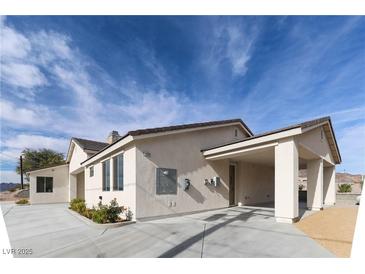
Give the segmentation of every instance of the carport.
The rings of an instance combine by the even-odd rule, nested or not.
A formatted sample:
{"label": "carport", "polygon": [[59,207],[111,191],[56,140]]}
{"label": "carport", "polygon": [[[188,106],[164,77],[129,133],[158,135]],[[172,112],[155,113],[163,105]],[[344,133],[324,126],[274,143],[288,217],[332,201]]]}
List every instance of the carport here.
{"label": "carport", "polygon": [[340,163],[341,159],[330,118],[326,117],[254,136],[237,142],[203,150],[204,157],[210,161],[215,161],[225,159],[229,161],[230,179],[229,185],[230,191],[230,205],[251,205],[270,202],[274,204],[276,221],[290,223],[295,222],[299,216],[298,187],[298,177],[299,169],[307,169],[307,208],[311,210],[322,210],[324,205],[330,206],[335,204],[335,165]]}

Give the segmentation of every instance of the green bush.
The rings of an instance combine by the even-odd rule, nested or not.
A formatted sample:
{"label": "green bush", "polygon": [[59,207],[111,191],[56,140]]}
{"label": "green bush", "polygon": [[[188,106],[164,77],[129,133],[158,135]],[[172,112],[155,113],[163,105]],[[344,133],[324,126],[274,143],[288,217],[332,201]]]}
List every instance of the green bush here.
{"label": "green bush", "polygon": [[70,208],[75,211],[83,215],[86,210],[86,205],[85,200],[79,198],[75,198],[71,200],[70,204]]}
{"label": "green bush", "polygon": [[102,205],[97,209],[93,209],[92,218],[93,221],[97,223],[106,223],[107,221],[107,215],[108,215],[107,211],[107,207],[103,205]]}
{"label": "green bush", "polygon": [[119,214],[123,212],[126,212],[127,221],[131,218],[133,214],[130,210],[120,206],[115,198],[111,201],[109,205],[103,205],[100,201],[98,206],[91,209],[86,207],[85,200],[78,198],[74,198],[70,203],[70,209],[77,212],[82,215],[92,220],[97,223],[114,223],[120,220]]}
{"label": "green bush", "polygon": [[108,222],[113,223],[117,222],[119,218],[119,215],[122,211],[122,207],[120,207],[116,200],[116,198],[114,198],[110,203],[109,207],[108,205],[107,208],[107,218]]}
{"label": "green bush", "polygon": [[83,214],[83,216],[85,216],[87,218],[92,219],[93,215],[93,213],[96,211],[93,209],[86,208],[86,209]]}
{"label": "green bush", "polygon": [[342,193],[351,192],[352,190],[352,188],[350,184],[343,184],[339,185],[339,192]]}
{"label": "green bush", "polygon": [[17,201],[16,204],[22,204],[20,205],[27,204],[29,203],[27,199],[21,199]]}

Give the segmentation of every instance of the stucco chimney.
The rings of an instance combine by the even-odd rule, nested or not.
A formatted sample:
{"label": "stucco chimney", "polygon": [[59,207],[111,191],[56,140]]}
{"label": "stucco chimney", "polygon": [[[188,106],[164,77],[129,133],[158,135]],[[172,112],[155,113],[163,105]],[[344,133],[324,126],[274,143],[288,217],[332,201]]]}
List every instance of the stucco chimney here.
{"label": "stucco chimney", "polygon": [[111,144],[118,140],[120,137],[119,133],[117,132],[119,131],[113,131],[108,135],[107,142],[107,143]]}

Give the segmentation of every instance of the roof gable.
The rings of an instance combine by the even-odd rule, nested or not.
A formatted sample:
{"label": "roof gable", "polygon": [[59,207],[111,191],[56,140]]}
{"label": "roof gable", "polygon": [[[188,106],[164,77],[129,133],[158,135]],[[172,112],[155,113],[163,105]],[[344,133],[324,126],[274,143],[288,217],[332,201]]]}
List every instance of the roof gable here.
{"label": "roof gable", "polygon": [[236,145],[243,144],[253,141],[256,139],[260,139],[266,140],[268,136],[272,139],[280,139],[282,134],[286,132],[289,134],[290,132],[294,131],[296,132],[291,134],[301,134],[322,126],[323,126],[326,137],[333,156],[336,163],[341,163],[341,158],[337,143],[333,129],[330,117],[325,117],[307,121],[297,124],[275,130],[266,132],[246,138],[242,140],[205,149],[201,150],[206,154],[214,153],[215,150],[225,147],[232,147],[233,150],[232,145]]}
{"label": "roof gable", "polygon": [[70,141],[70,145],[69,146],[67,155],[66,160],[66,162],[69,162],[71,158],[73,150],[75,145],[77,145],[85,152],[92,153],[96,153],[109,145],[108,143],[79,138],[72,137]]}
{"label": "roof gable", "polygon": [[84,150],[98,151],[104,148],[109,145],[108,143],[96,141],[85,139],[77,138],[73,137],[72,139]]}
{"label": "roof gable", "polygon": [[253,136],[252,132],[241,119],[232,119],[228,120],[224,120],[207,122],[199,123],[185,124],[173,126],[162,127],[152,128],[142,129],[131,131],[128,132],[129,135],[134,136],[157,133],[174,131],[179,130],[190,129],[207,127],[212,126],[224,125],[232,123],[239,123],[245,130],[248,134],[248,135]]}
{"label": "roof gable", "polygon": [[144,135],[161,134],[165,133],[167,134],[174,131],[193,130],[199,130],[211,127],[224,126],[234,124],[238,124],[246,131],[248,135],[253,136],[252,132],[242,120],[243,119],[231,119],[229,120],[223,120],[207,122],[199,123],[187,124],[172,126],[152,128],[142,129],[130,131],[125,135],[120,138],[115,142],[105,147],[101,150],[90,157],[81,164],[83,164],[92,158],[96,156],[125,139],[127,137],[131,137],[132,139],[135,137]]}

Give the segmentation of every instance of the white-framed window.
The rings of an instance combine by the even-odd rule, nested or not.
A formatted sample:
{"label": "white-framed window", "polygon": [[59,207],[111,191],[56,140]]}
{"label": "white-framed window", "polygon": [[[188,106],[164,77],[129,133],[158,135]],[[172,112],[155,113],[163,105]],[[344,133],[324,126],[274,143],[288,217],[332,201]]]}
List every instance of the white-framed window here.
{"label": "white-framed window", "polygon": [[89,177],[93,177],[94,175],[94,166],[91,166],[89,169]]}
{"label": "white-framed window", "polygon": [[234,137],[238,137],[238,129],[234,129]]}
{"label": "white-framed window", "polygon": [[37,176],[36,179],[36,192],[39,193],[52,193],[53,191],[53,177],[47,177]]}
{"label": "white-framed window", "polygon": [[110,191],[110,161],[109,159],[103,162],[102,163],[102,190],[105,191]]}
{"label": "white-framed window", "polygon": [[124,185],[123,170],[123,158],[124,154],[120,154],[114,157],[113,158],[113,190],[115,191],[119,191],[123,190]]}

